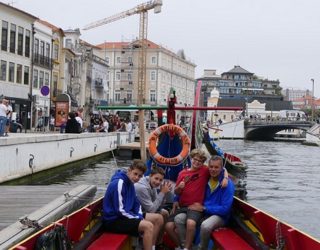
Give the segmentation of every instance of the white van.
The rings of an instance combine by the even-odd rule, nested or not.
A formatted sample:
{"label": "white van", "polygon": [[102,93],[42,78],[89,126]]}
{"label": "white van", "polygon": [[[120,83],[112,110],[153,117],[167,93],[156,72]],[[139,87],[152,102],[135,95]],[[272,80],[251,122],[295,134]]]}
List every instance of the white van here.
{"label": "white van", "polygon": [[279,114],[279,118],[280,116],[281,120],[296,121],[306,121],[306,115],[303,111],[295,110],[280,110]]}

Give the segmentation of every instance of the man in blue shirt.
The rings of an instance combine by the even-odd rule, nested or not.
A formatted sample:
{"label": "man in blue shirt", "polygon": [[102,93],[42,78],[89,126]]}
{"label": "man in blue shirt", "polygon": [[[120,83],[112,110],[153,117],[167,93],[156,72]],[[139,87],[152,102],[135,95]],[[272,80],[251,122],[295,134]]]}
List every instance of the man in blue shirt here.
{"label": "man in blue shirt", "polygon": [[217,228],[221,227],[225,225],[229,219],[233,200],[234,190],[234,185],[232,181],[228,181],[228,187],[222,188],[220,184],[224,177],[223,164],[223,159],[219,156],[215,155],[209,160],[208,169],[209,167],[210,178],[207,185],[205,193],[205,200],[203,205],[199,204],[193,204],[191,209],[205,212],[204,213],[204,219],[201,224],[200,233],[200,241],[199,250],[208,249],[208,245],[210,238],[211,231]]}

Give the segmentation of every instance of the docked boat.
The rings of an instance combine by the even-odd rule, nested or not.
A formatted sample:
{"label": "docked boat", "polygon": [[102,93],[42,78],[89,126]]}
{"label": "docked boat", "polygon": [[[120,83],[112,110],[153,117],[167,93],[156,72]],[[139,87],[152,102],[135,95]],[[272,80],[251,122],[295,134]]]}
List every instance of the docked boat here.
{"label": "docked boat", "polygon": [[315,124],[314,126],[309,129],[306,133],[306,139],[303,143],[303,144],[316,146],[320,146],[320,124]]}

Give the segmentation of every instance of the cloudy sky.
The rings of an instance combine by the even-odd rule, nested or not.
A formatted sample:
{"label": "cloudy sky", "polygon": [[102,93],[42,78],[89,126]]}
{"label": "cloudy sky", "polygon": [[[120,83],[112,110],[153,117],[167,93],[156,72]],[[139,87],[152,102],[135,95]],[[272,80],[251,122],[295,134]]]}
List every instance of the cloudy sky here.
{"label": "cloudy sky", "polygon": [[[238,65],[259,76],[270,79],[279,79],[283,88],[306,89],[312,90],[311,77],[315,80],[315,95],[320,98],[320,0],[164,0],[161,14],[149,13],[148,39],[170,49],[175,52],[180,49],[184,49],[186,56],[197,65],[196,72],[196,77],[200,77],[205,69],[216,69],[220,74],[233,68],[234,65]],[[146,1],[132,0],[13,0],[13,6],[26,11],[64,29],[82,27],[90,23],[129,9]],[[128,41],[138,36],[139,16],[135,15],[98,28],[82,32],[82,39],[94,44],[98,44],[107,41]],[[4,2],[10,1],[0,0]]]}

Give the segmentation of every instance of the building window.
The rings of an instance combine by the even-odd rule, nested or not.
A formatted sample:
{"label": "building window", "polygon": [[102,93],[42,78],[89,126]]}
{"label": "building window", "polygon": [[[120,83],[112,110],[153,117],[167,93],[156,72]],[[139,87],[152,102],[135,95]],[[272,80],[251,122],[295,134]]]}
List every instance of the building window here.
{"label": "building window", "polygon": [[40,44],[40,55],[43,56],[45,55],[44,50],[45,52],[45,45],[44,41],[41,41]]}
{"label": "building window", "polygon": [[156,57],[154,56],[152,57],[151,58],[151,64],[156,64],[157,62]]}
{"label": "building window", "polygon": [[132,102],[132,90],[128,90],[127,93],[127,100],[128,102]]}
{"label": "building window", "polygon": [[11,53],[15,53],[16,45],[16,26],[15,24],[11,24],[10,27],[10,51]]}
{"label": "building window", "polygon": [[46,86],[49,86],[49,74],[47,71],[45,74],[45,82],[44,82]]}
{"label": "building window", "polygon": [[25,56],[28,57],[30,56],[30,30],[26,30],[25,43]]}
{"label": "building window", "polygon": [[24,66],[24,85],[29,85],[29,67],[28,66]]}
{"label": "building window", "polygon": [[0,80],[5,81],[6,81],[7,62],[2,60],[1,59],[1,63],[0,76]]}
{"label": "building window", "polygon": [[23,53],[23,37],[24,29],[22,27],[18,27],[18,52],[17,50],[18,55],[21,55],[22,57]]}
{"label": "building window", "polygon": [[115,101],[118,102],[120,101],[120,91],[116,90],[118,91],[115,91]]}
{"label": "building window", "polygon": [[21,64],[17,64],[16,75],[16,82],[18,83],[22,83],[22,66]]}
{"label": "building window", "polygon": [[132,81],[132,72],[129,72],[128,75],[128,81]]}
{"label": "building window", "polygon": [[35,39],[34,42],[34,53],[37,58],[39,55],[39,39]]}
{"label": "building window", "polygon": [[128,57],[128,62],[131,66],[133,65],[131,65],[133,61],[132,62],[132,57]]}
{"label": "building window", "polygon": [[120,81],[121,79],[121,74],[118,70],[116,73],[116,81]]}
{"label": "building window", "polygon": [[9,65],[9,79],[7,79],[11,82],[14,82],[15,65],[14,63],[10,62]]}
{"label": "building window", "polygon": [[105,57],[105,60],[107,64],[109,64],[110,58],[109,57]]}
{"label": "building window", "polygon": [[116,59],[116,63],[119,64],[121,63],[121,61],[120,57],[117,57]]}
{"label": "building window", "polygon": [[65,43],[65,47],[71,49],[72,49],[72,40],[70,39],[66,39]]}
{"label": "building window", "polygon": [[54,44],[54,48],[52,49],[54,49],[53,54],[53,58],[54,60],[58,60],[59,50],[59,45],[58,44]]}
{"label": "building window", "polygon": [[42,71],[40,71],[39,76],[39,88],[43,87],[44,85],[44,72]]}
{"label": "building window", "polygon": [[151,71],[150,75],[150,79],[151,81],[155,81],[156,79],[156,71]]}
{"label": "building window", "polygon": [[155,90],[150,90],[150,102],[155,102],[156,100],[156,94]]}
{"label": "building window", "polygon": [[2,25],[1,42],[1,49],[5,51],[7,51],[8,43],[8,22],[4,21],[2,21]]}
{"label": "building window", "polygon": [[53,74],[53,80],[52,78],[53,86],[53,91],[52,93],[54,97],[56,97],[58,93],[58,76],[57,74]]}
{"label": "building window", "polygon": [[48,58],[50,58],[50,44],[48,43],[46,43],[45,56]]}
{"label": "building window", "polygon": [[33,88],[38,88],[38,70],[34,70],[33,73]]}

